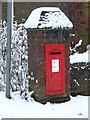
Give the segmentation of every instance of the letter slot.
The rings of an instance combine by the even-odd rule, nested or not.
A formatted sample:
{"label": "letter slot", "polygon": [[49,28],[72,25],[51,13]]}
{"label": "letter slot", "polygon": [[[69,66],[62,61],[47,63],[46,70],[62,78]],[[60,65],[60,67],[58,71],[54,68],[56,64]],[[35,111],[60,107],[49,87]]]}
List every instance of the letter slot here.
{"label": "letter slot", "polygon": [[62,53],[59,51],[53,51],[49,53],[51,54],[49,55],[57,55]]}

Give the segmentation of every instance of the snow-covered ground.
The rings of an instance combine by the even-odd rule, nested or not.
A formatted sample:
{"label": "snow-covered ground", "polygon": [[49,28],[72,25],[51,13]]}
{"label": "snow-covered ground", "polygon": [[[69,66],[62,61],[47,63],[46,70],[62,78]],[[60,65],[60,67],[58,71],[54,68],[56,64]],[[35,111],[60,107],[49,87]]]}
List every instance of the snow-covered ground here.
{"label": "snow-covered ground", "polygon": [[31,98],[28,103],[27,101],[26,101],[20,97],[18,92],[12,93],[12,99],[10,99],[10,100],[5,97],[5,93],[4,92],[0,92],[0,119],[3,118],[88,118],[88,96],[83,96],[71,97],[71,100],[67,102],[63,103],[57,104],[56,103],[52,104],[48,102],[44,105],[39,103],[35,101]]}

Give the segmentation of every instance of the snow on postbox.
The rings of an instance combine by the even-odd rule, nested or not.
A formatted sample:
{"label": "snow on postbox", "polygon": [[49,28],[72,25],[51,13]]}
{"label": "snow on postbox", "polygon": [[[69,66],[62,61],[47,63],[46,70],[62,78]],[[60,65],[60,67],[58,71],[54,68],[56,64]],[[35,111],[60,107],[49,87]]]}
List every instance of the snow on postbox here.
{"label": "snow on postbox", "polygon": [[26,21],[24,25],[27,30],[28,34],[28,61],[30,80],[30,90],[33,91],[33,95],[34,99],[42,103],[44,103],[48,101],[53,102],[61,102],[66,101],[70,99],[69,94],[70,90],[70,86],[69,79],[70,81],[69,62],[69,31],[73,26],[71,22],[67,17],[59,8],[55,7],[41,7],[32,11],[30,15]]}

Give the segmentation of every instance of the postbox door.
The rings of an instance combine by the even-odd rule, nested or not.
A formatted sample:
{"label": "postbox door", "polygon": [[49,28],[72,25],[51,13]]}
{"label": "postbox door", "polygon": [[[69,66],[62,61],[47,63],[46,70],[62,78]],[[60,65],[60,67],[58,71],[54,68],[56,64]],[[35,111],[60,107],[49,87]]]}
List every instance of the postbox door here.
{"label": "postbox door", "polygon": [[50,95],[61,94],[65,92],[65,54],[64,50],[65,52],[64,44],[47,44],[45,48],[46,50],[46,95]]}

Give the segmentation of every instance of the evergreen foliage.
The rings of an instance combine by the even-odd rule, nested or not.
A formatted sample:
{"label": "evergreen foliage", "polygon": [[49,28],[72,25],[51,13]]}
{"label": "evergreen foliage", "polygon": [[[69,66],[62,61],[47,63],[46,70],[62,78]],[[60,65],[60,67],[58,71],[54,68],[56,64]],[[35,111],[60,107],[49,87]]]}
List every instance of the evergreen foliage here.
{"label": "evergreen foliage", "polygon": [[[11,46],[11,81],[10,79],[11,85],[11,90],[14,91],[20,91],[20,94],[26,99],[27,99],[28,91],[28,51],[27,36],[27,32],[23,25],[24,24],[19,24],[18,26],[16,21],[15,20],[13,27],[12,43]],[[3,21],[2,26],[2,28],[0,28],[0,32],[1,36],[0,35],[1,43],[1,49],[2,51],[0,61],[0,69],[1,79],[1,83],[4,83],[5,86],[6,80],[6,63],[7,57],[6,59],[7,55],[7,26],[5,21]]]}

